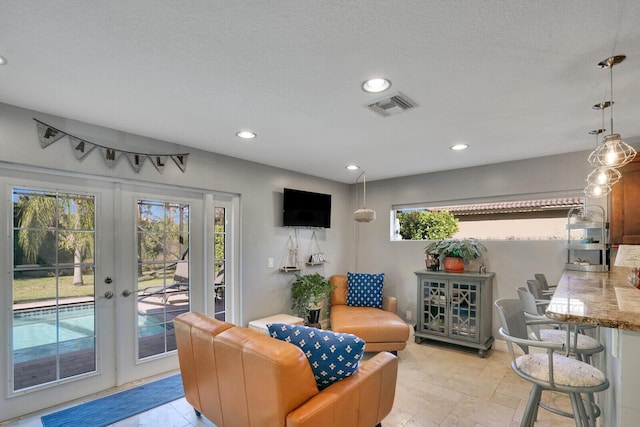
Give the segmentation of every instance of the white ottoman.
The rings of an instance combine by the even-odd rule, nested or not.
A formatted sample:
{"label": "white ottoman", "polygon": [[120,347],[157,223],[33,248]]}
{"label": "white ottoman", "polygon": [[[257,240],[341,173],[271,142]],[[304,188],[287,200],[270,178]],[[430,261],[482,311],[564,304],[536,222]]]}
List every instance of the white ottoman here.
{"label": "white ottoman", "polygon": [[249,323],[249,329],[259,332],[266,335],[269,335],[267,327],[267,324],[282,323],[292,325],[304,325],[304,320],[301,318],[285,314],[277,314],[272,316],[264,318],[254,320]]}

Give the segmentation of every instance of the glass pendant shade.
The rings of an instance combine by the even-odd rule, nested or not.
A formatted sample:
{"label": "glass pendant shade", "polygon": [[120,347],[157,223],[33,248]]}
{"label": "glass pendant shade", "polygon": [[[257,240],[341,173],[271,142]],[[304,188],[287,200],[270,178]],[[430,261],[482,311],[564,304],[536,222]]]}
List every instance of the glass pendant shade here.
{"label": "glass pendant shade", "polygon": [[611,190],[611,186],[607,185],[601,185],[594,183],[588,183],[584,190],[585,195],[590,198],[598,198],[607,196]]}
{"label": "glass pendant shade", "polygon": [[613,186],[621,179],[622,175],[618,170],[614,168],[602,167],[598,167],[589,174],[586,182],[601,186]]}
{"label": "glass pendant shade", "polygon": [[591,153],[588,160],[590,164],[596,167],[619,168],[627,164],[633,160],[637,152],[629,145],[622,141],[620,134],[612,134],[604,137],[602,144]]}

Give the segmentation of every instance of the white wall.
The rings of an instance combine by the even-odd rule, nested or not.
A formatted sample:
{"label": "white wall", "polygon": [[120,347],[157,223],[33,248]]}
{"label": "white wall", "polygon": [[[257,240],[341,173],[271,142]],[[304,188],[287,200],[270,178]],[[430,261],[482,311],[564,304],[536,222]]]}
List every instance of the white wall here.
{"label": "white wall", "polygon": [[[415,323],[417,304],[417,281],[413,271],[425,269],[423,248],[427,245],[422,241],[390,241],[390,212],[393,205],[432,202],[480,201],[488,197],[506,197],[510,195],[529,195],[532,199],[543,193],[560,193],[568,191],[581,194],[584,188],[586,177],[591,169],[587,161],[588,152],[581,152],[450,171],[433,173],[367,183],[367,206],[377,211],[376,222],[358,225],[359,235],[359,258],[360,270],[368,272],[386,272],[385,291],[398,297],[399,314],[404,317],[407,310],[412,310]],[[487,269],[496,273],[492,298],[517,298],[515,288],[526,285],[526,280],[532,278],[535,273],[545,273],[550,283],[557,282],[561,275],[566,257],[564,241],[483,241],[489,250],[485,255]],[[496,339],[499,319],[493,311],[493,334]],[[606,204],[606,199],[601,199],[599,203]],[[436,160],[425,158],[425,162]]]}
{"label": "white wall", "polygon": [[[131,180],[213,190],[240,197],[240,250],[239,269],[242,311],[241,323],[246,325],[250,320],[282,312],[290,312],[289,295],[293,274],[280,272],[278,268],[291,230],[281,226],[282,190],[286,187],[332,194],[332,228],[317,232],[321,248],[330,262],[312,269],[326,275],[345,272],[353,263],[353,242],[343,236],[353,234],[353,223],[351,219],[350,190],[348,185],[216,154],[190,149],[174,144],[32,111],[0,103],[0,161],[111,178],[115,180]],[[186,173],[182,173],[169,159],[163,174],[159,174],[148,161],[137,175],[123,157],[111,170],[97,151],[90,153],[82,162],[76,159],[66,137],[44,149],[40,148],[34,117],[63,131],[97,144],[127,151],[149,153],[177,153],[190,152]],[[311,230],[301,230],[301,251],[307,251]],[[274,258],[275,268],[267,268],[268,257]],[[235,139],[225,143],[238,143]]]}

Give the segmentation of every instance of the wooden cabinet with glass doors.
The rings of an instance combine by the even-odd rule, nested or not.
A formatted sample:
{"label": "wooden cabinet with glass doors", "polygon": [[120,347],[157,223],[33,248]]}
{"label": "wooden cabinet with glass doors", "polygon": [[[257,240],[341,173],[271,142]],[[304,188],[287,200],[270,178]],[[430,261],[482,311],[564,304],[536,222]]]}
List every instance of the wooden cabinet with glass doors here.
{"label": "wooden cabinet with glass doors", "polygon": [[418,296],[417,321],[415,336],[415,340],[418,344],[424,339],[440,341],[478,349],[479,356],[483,357],[494,341],[492,334],[492,290],[494,273],[451,273],[423,270],[416,271]]}

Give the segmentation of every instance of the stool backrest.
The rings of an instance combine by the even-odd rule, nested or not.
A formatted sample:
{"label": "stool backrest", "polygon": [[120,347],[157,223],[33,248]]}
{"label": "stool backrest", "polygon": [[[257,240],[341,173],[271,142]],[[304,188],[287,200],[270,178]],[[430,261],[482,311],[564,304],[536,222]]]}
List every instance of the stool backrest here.
{"label": "stool backrest", "polygon": [[[499,299],[494,302],[503,329],[509,336],[522,339],[529,339],[527,326],[522,305],[519,299]],[[517,344],[524,352],[528,354],[528,346]],[[507,341],[511,351],[511,342]]]}
{"label": "stool backrest", "polygon": [[529,292],[533,295],[535,299],[540,300],[550,300],[550,296],[543,293],[542,290],[542,285],[535,279],[529,279],[531,280],[527,280],[527,286],[529,290]]}
{"label": "stool backrest", "polygon": [[541,273],[536,273],[538,274],[534,274],[535,279],[539,282],[543,290],[549,290],[549,286],[545,275]]}
{"label": "stool backrest", "polygon": [[533,294],[529,292],[528,288],[520,287],[517,290],[518,296],[522,304],[524,312],[527,314],[535,316],[544,315],[545,310],[544,306],[537,304],[536,300]]}

